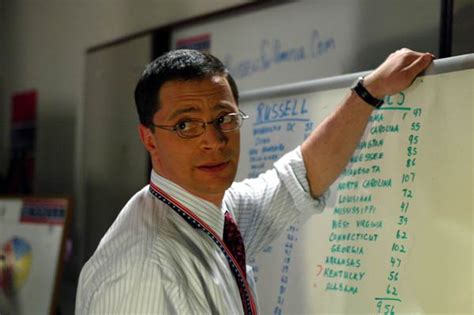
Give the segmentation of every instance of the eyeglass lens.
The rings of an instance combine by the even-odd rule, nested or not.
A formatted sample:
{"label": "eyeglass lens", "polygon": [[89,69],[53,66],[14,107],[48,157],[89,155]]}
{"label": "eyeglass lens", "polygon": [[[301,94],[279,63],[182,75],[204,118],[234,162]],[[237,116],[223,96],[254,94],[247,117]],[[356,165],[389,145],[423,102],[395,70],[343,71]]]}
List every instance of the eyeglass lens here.
{"label": "eyeglass lens", "polygon": [[231,131],[237,129],[241,126],[243,119],[242,115],[239,113],[232,113],[222,116],[211,122],[207,123],[203,121],[188,121],[185,125],[177,126],[176,130],[181,136],[186,137],[193,137],[201,135],[206,130],[206,125],[210,123],[220,130],[226,132]]}

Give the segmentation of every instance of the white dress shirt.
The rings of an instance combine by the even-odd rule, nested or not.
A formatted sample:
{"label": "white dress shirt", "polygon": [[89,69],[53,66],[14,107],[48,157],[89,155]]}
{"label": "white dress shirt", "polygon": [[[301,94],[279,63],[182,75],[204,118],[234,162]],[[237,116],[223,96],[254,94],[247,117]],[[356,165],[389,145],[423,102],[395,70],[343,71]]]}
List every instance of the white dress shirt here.
{"label": "white dress shirt", "polygon": [[[81,272],[76,301],[76,314],[244,314],[238,287],[227,261],[219,247],[202,231],[191,226],[173,210],[150,193],[147,185],[129,200],[103,238],[94,254],[84,266]],[[287,226],[306,213],[314,213],[323,209],[325,199],[315,200],[310,196],[305,168],[299,147],[283,157],[274,164],[274,168],[256,178],[233,184],[226,192],[221,208],[191,194],[172,182],[152,172],[151,182],[193,212],[222,238],[225,211],[230,211],[237,222],[244,240],[247,258],[252,257],[283,232]],[[255,283],[251,266],[247,266],[247,277],[249,286],[256,301]]]}

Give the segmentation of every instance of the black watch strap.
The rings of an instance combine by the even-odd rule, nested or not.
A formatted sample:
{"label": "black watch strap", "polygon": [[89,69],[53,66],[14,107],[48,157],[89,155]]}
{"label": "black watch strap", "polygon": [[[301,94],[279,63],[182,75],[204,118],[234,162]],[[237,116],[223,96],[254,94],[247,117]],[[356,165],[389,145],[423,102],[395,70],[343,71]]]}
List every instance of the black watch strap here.
{"label": "black watch strap", "polygon": [[373,97],[367,90],[364,86],[363,83],[364,78],[363,77],[359,77],[357,82],[356,83],[352,88],[358,96],[364,100],[367,103],[371,105],[376,108],[380,108],[384,102],[384,100]]}

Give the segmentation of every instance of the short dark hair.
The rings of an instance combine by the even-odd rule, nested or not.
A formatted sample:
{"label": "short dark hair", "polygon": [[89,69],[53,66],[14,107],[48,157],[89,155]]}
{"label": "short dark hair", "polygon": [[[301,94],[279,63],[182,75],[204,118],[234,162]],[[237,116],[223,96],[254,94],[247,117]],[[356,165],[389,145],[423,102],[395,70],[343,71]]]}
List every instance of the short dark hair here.
{"label": "short dark hair", "polygon": [[135,91],[135,101],[139,117],[140,123],[148,127],[152,127],[152,123],[153,115],[160,109],[159,98],[159,92],[163,84],[169,81],[180,80],[178,81],[196,80],[200,80],[211,77],[215,75],[221,75],[226,78],[230,86],[234,99],[238,103],[239,96],[236,84],[229,72],[220,60],[210,54],[194,50],[184,49],[179,50],[172,50],[159,57],[147,65],[137,84]]}

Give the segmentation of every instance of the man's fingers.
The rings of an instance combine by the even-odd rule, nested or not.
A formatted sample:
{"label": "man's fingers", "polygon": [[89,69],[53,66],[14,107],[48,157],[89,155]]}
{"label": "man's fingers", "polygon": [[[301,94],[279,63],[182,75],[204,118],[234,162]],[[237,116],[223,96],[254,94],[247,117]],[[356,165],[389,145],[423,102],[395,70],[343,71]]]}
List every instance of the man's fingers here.
{"label": "man's fingers", "polygon": [[370,93],[377,97],[396,93],[408,87],[414,80],[418,74],[428,67],[428,66],[435,57],[430,53],[420,53],[404,48],[391,54],[382,65],[364,79],[364,84]]}
{"label": "man's fingers", "polygon": [[430,64],[433,59],[433,55],[428,53],[425,53],[420,56],[407,67],[405,69],[410,72],[411,75],[415,76],[419,74],[422,71]]}

